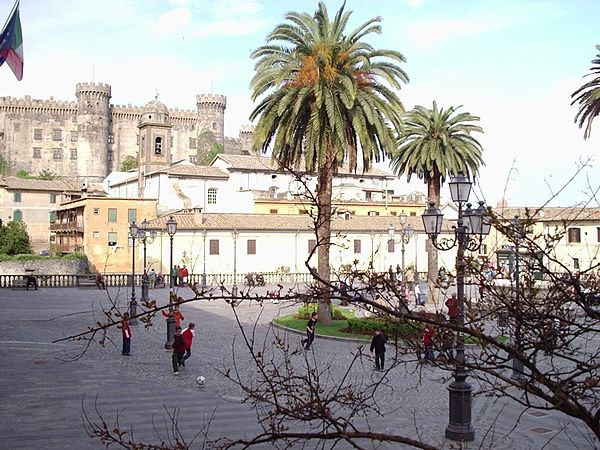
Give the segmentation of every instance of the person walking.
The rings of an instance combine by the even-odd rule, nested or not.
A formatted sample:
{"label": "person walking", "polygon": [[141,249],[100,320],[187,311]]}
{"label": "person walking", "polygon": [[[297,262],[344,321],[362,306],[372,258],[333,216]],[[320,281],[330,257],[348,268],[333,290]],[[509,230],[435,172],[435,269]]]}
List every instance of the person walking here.
{"label": "person walking", "polygon": [[307,323],[306,328],[306,339],[302,339],[301,342],[305,350],[309,350],[312,343],[314,341],[316,328],[317,318],[317,313],[313,312],[310,319]]}
{"label": "person walking", "polygon": [[415,282],[414,288],[415,306],[420,306],[424,304],[421,299],[421,290],[418,282]]}
{"label": "person walking", "polygon": [[182,335],[182,328],[180,327],[176,327],[173,346],[172,363],[173,370],[175,375],[179,375],[179,368],[182,364],[182,360],[185,353],[186,348],[184,339]]}
{"label": "person walking", "polygon": [[387,341],[386,337],[381,330],[377,329],[374,331],[374,335],[371,342],[370,351],[375,353],[375,369],[378,371],[383,371],[385,362],[385,353],[386,349],[385,345]]}
{"label": "person walking", "polygon": [[157,275],[154,268],[150,271],[149,275],[149,279],[150,289],[154,289],[156,286],[156,281]]}
{"label": "person walking", "polygon": [[195,335],[195,322],[190,322],[187,328],[182,332],[183,339],[185,343],[185,354],[182,359],[181,365],[185,367],[185,362],[191,355],[191,350],[193,339]]}
{"label": "person walking", "polygon": [[455,294],[452,295],[452,296],[445,301],[445,304],[448,309],[448,314],[450,323],[457,325],[458,325],[458,317],[459,313],[458,306],[458,302]]}
{"label": "person walking", "polygon": [[122,356],[130,356],[131,340],[132,335],[130,326],[129,321],[129,317],[130,319],[129,313],[125,312],[123,315],[121,326],[122,334]]}
{"label": "person walking", "polygon": [[422,341],[424,348],[425,356],[425,360],[429,362],[435,361],[435,357],[433,349],[433,331],[428,324],[423,331]]}

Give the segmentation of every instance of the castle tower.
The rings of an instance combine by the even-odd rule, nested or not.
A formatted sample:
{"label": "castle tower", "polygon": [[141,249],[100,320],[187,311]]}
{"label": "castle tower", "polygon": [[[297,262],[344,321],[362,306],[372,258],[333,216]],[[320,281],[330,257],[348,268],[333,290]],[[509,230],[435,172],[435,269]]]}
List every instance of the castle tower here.
{"label": "castle tower", "polygon": [[167,107],[155,97],[155,99],[148,103],[143,109],[142,115],[137,126],[139,130],[138,175],[138,197],[144,198],[144,182],[145,174],[167,167],[172,163],[171,155],[172,135],[171,137],[172,125]]}
{"label": "castle tower", "polygon": [[102,181],[108,173],[108,146],[109,138],[111,86],[103,83],[78,83],[76,86],[77,108],[77,176],[86,177],[91,181]]}
{"label": "castle tower", "polygon": [[241,153],[245,155],[249,155],[253,153],[252,150],[252,141],[254,129],[254,126],[250,124],[240,126],[239,138],[241,145]]}
{"label": "castle tower", "polygon": [[198,113],[198,136],[200,137],[203,133],[207,131],[211,132],[215,139],[216,143],[223,145],[225,136],[224,131],[224,114],[226,107],[226,97],[222,95],[210,94],[202,94],[196,96],[196,100]]}

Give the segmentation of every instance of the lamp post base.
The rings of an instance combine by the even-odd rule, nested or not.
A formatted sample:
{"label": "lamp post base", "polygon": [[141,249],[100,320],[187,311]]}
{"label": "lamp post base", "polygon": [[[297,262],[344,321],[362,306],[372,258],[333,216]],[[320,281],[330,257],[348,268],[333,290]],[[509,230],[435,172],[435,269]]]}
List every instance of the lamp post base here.
{"label": "lamp post base", "polygon": [[526,379],[527,379],[524,373],[523,374],[524,368],[524,366],[522,362],[516,358],[513,358],[512,363],[512,373],[510,378],[515,381],[519,383],[525,383]]}
{"label": "lamp post base", "polygon": [[455,370],[453,375],[455,379],[448,387],[449,395],[449,422],[445,434],[446,438],[456,441],[473,441],[475,438],[475,432],[471,422],[472,390],[470,383],[466,382],[467,373],[463,370]]}
{"label": "lamp post base", "polygon": [[238,289],[237,285],[233,285],[231,293],[232,295],[232,297],[237,297],[238,293]]}
{"label": "lamp post base", "polygon": [[138,302],[133,297],[130,302],[129,309],[129,313],[130,319],[129,321],[130,325],[137,325],[138,321],[136,317],[137,313],[137,308]]}
{"label": "lamp post base", "polygon": [[167,327],[167,340],[164,346],[165,351],[166,350],[172,350],[174,341],[175,329],[176,322],[175,318],[171,315],[166,319]]}

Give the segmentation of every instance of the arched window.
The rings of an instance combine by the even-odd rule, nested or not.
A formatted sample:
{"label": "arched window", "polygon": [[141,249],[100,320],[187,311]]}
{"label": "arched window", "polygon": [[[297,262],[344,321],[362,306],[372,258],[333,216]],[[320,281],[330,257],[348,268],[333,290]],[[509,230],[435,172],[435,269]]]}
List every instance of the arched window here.
{"label": "arched window", "polygon": [[157,155],[161,155],[162,153],[162,137],[156,137],[155,140],[155,154]]}
{"label": "arched window", "polygon": [[23,221],[23,214],[21,210],[15,210],[13,213],[13,221]]}
{"label": "arched window", "polygon": [[216,204],[217,202],[217,189],[215,188],[210,188],[208,189],[207,198],[207,203],[210,204]]}

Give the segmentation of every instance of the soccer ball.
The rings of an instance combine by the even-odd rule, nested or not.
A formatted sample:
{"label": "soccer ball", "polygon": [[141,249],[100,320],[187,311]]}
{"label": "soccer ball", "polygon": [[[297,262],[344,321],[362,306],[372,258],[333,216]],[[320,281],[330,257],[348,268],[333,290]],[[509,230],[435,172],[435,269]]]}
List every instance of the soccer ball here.
{"label": "soccer ball", "polygon": [[196,379],[196,380],[198,384],[198,385],[203,386],[205,382],[205,377],[203,376],[198,376]]}

